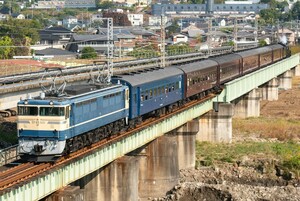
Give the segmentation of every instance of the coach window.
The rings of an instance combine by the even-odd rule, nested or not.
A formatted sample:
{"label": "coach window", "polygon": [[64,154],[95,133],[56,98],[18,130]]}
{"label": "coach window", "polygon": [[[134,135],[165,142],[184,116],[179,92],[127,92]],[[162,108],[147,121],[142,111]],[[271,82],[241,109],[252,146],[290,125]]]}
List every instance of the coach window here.
{"label": "coach window", "polygon": [[141,97],[141,101],[144,101],[144,95],[142,93]]}
{"label": "coach window", "polygon": [[37,116],[38,114],[38,107],[31,107],[19,106],[18,109],[18,115],[24,115],[33,116]]}
{"label": "coach window", "polygon": [[165,87],[163,86],[159,89],[161,89],[160,92],[160,94],[164,94],[165,92]]}
{"label": "coach window", "polygon": [[149,91],[149,99],[152,99],[153,93],[151,88]]}
{"label": "coach window", "polygon": [[154,96],[157,96],[157,88],[155,88],[153,94],[154,92]]}

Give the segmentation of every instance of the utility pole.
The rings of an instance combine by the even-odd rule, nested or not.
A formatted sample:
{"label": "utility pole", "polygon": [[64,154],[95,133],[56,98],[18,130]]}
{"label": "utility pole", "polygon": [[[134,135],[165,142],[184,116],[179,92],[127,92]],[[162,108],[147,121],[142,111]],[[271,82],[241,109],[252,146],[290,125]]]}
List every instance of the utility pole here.
{"label": "utility pole", "polygon": [[208,54],[210,57],[211,53],[212,41],[211,35],[212,37],[212,19],[213,18],[209,17],[208,24],[208,29],[207,38],[208,50]]}
{"label": "utility pole", "polygon": [[279,29],[279,20],[277,20],[277,38],[276,36],[277,40],[277,43],[280,42]]}
{"label": "utility pole", "polygon": [[165,68],[166,65],[165,60],[165,19],[164,14],[162,11],[161,18],[161,67],[164,68]]}
{"label": "utility pole", "polygon": [[257,45],[258,43],[257,44],[258,40],[258,20],[255,16],[255,30],[254,39]]}
{"label": "utility pole", "polygon": [[299,30],[298,31],[299,25],[298,27],[299,23],[299,20],[296,20],[296,35],[295,40],[296,38],[295,44],[298,44]]}
{"label": "utility pole", "polygon": [[234,21],[234,51],[237,51],[238,50],[237,43],[237,18],[235,18]]}
{"label": "utility pole", "polygon": [[[105,84],[110,84],[112,75],[113,75],[113,58],[114,50],[113,31],[113,19],[111,18],[101,18],[104,22],[106,19],[107,23],[107,45],[106,43],[107,51],[107,55],[105,63],[103,68],[98,67],[98,75],[95,80],[91,74],[91,80],[94,82]],[[95,64],[98,62],[96,61],[93,63]]]}
{"label": "utility pole", "polygon": [[114,49],[113,32],[113,19],[111,18],[107,18],[107,51],[107,59],[108,59],[107,63],[108,73],[107,78],[107,82],[109,83],[111,82],[111,78],[113,74],[113,55]]}

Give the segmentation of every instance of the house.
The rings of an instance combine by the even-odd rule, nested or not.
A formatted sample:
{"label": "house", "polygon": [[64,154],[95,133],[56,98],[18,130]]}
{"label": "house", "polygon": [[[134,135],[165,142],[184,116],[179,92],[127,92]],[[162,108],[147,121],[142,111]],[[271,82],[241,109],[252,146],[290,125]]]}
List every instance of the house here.
{"label": "house", "polygon": [[57,1],[37,1],[37,3],[34,8],[37,9],[53,9],[64,8],[65,6],[65,1],[59,1],[55,0]]}
{"label": "house", "polygon": [[[160,16],[149,16],[149,20],[148,25],[151,26],[159,26],[161,25],[162,17]],[[165,23],[169,21],[168,20],[167,16],[162,16],[165,18],[163,19]]]}
{"label": "house", "polygon": [[94,0],[79,0],[73,1],[75,0],[65,0],[65,8],[96,8],[96,1]]}
{"label": "house", "polygon": [[72,16],[69,16],[63,19],[63,25],[65,26],[69,24],[77,24],[78,23],[78,19],[76,17]]}
{"label": "house", "polygon": [[43,50],[44,49],[48,47],[64,48],[69,41],[73,33],[73,32],[68,29],[67,29],[63,27],[59,26],[57,27],[52,27],[44,29],[39,32],[40,38],[39,44],[37,45],[42,45],[44,46]]}
{"label": "house", "polygon": [[25,19],[25,15],[24,14],[16,13],[12,13],[11,16],[16,19]]}
{"label": "house", "polygon": [[278,31],[279,35],[278,36],[280,40],[280,42],[285,43],[283,44],[294,45],[295,43],[295,37],[296,37],[294,32],[286,28],[282,29],[279,29]]}
{"label": "house", "polygon": [[147,40],[157,37],[158,35],[151,31],[149,31],[141,27],[129,27],[128,30],[134,35],[135,35],[136,40],[140,40],[139,41],[143,40]]}
{"label": "house", "polygon": [[172,36],[172,40],[173,44],[183,43],[187,43],[188,41],[188,36],[183,34],[175,34],[173,35]]}
{"label": "house", "polygon": [[104,18],[103,17],[102,14],[97,14],[99,13],[91,15],[91,22],[100,21]]}
{"label": "house", "polygon": [[69,51],[56,48],[47,48],[43,50],[39,50],[35,51],[35,55],[38,56],[54,56],[52,57],[59,59],[57,58],[66,59],[76,59],[77,57],[77,53],[71,52]]}
{"label": "house", "polygon": [[132,14],[127,14],[128,20],[131,22],[132,26],[139,26],[143,25],[143,14],[134,14],[130,13]]}
{"label": "house", "polygon": [[[95,49],[99,54],[107,54],[107,45],[108,41],[107,34],[107,29],[99,29],[96,34],[88,34],[82,35],[78,34],[74,34],[71,39],[69,44],[67,45],[66,50],[68,50],[74,52],[81,52],[84,47],[91,47]],[[128,31],[128,30],[120,28],[114,28],[113,33],[114,49],[115,47],[114,52],[119,55],[120,55],[127,52],[132,51],[135,46],[135,36]]]}

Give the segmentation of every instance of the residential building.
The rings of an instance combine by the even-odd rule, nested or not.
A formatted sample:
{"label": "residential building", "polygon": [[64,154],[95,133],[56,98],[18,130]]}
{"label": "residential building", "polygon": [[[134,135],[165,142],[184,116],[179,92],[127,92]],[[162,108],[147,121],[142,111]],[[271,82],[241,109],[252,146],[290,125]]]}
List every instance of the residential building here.
{"label": "residential building", "polygon": [[72,16],[68,16],[64,18],[63,21],[63,25],[72,24],[77,24],[78,23],[78,19],[76,17]]}
{"label": "residential building", "polygon": [[42,1],[38,1],[36,5],[32,5],[34,6],[31,8],[40,9],[51,9],[56,8],[54,9],[71,8],[95,8],[96,6],[95,0],[46,0]]}
{"label": "residential building", "polygon": [[[99,54],[106,54],[107,52],[107,44],[108,40],[107,35],[107,29],[98,29],[96,34],[86,34],[84,35],[74,34],[71,39],[69,44],[67,45],[66,49],[73,52],[81,52],[84,47],[91,47],[95,49]],[[114,28],[113,32],[114,50],[115,54],[120,55],[130,51],[132,51],[135,46],[135,36],[129,32],[130,31],[122,28]]]}
{"label": "residential building", "polygon": [[68,43],[73,33],[69,30],[63,27],[51,27],[40,31],[39,33],[40,35],[40,40],[37,45],[32,47],[32,49],[39,50],[45,49],[48,48],[59,48],[63,49]]}
{"label": "residential building", "polygon": [[38,9],[52,9],[56,8],[54,9],[64,8],[65,6],[65,1],[59,0],[61,1],[55,0],[51,0],[53,1],[39,1],[38,0],[37,5],[33,5],[33,8]]}
{"label": "residential building", "polygon": [[60,59],[58,58],[65,59],[76,59],[77,57],[77,53],[71,52],[66,50],[55,48],[45,48],[47,49],[40,50],[36,50],[35,53],[36,56],[53,56],[53,58]]}
{"label": "residential building", "polygon": [[173,44],[183,43],[187,43],[188,41],[188,36],[183,34],[175,34],[173,35],[172,36],[172,40]]}
{"label": "residential building", "polygon": [[282,29],[280,29],[278,30],[280,42],[285,43],[283,44],[294,45],[295,43],[295,39],[296,35],[295,35],[294,31],[290,30],[286,28]]}
{"label": "residential building", "polygon": [[[157,16],[161,16],[162,14],[167,15],[196,15],[205,14],[207,9],[206,4],[153,4],[152,7],[152,15]],[[212,12],[215,14],[233,14],[244,13],[242,14],[251,13],[259,13],[261,10],[269,8],[269,4],[213,4],[212,7]]]}
{"label": "residential building", "polygon": [[65,0],[65,8],[95,8],[96,6],[95,0]]}
{"label": "residential building", "polygon": [[[149,20],[148,25],[151,26],[159,26],[161,25],[162,17],[160,16],[149,16]],[[165,23],[168,21],[168,17],[167,16],[163,16],[163,19]]]}
{"label": "residential building", "polygon": [[132,26],[139,26],[143,25],[143,14],[137,14],[129,13],[131,14],[127,14],[128,20],[131,22]]}
{"label": "residential building", "polygon": [[102,14],[97,14],[99,13],[95,14],[92,14],[91,17],[91,22],[99,21],[103,18]]}
{"label": "residential building", "polygon": [[23,14],[18,13],[15,13],[11,14],[12,17],[18,19],[25,19],[25,15]]}

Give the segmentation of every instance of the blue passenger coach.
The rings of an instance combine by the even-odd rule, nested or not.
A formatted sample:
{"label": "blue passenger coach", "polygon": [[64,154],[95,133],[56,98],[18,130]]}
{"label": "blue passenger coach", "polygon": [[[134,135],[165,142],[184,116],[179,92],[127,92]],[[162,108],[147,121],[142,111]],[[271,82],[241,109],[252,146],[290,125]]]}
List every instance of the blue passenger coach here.
{"label": "blue passenger coach", "polygon": [[79,136],[84,133],[97,128],[122,119],[126,122],[129,114],[129,92],[128,87],[120,85],[101,86],[101,85],[79,85],[66,88],[67,95],[60,97],[44,97],[44,95],[31,99],[23,100],[18,103],[18,129],[20,153],[24,156],[28,155],[43,156],[58,156],[63,154],[66,150],[70,151],[75,150],[83,145],[86,145],[88,141],[92,142],[94,140],[87,137],[81,138]]}
{"label": "blue passenger coach", "polygon": [[184,89],[183,84],[183,71],[179,69],[175,68],[166,68],[162,69],[155,69],[151,71],[115,76],[112,78],[112,82],[117,83],[119,82],[124,85],[129,87],[130,95],[130,107],[129,118],[132,119],[154,111],[177,102],[183,100]]}

